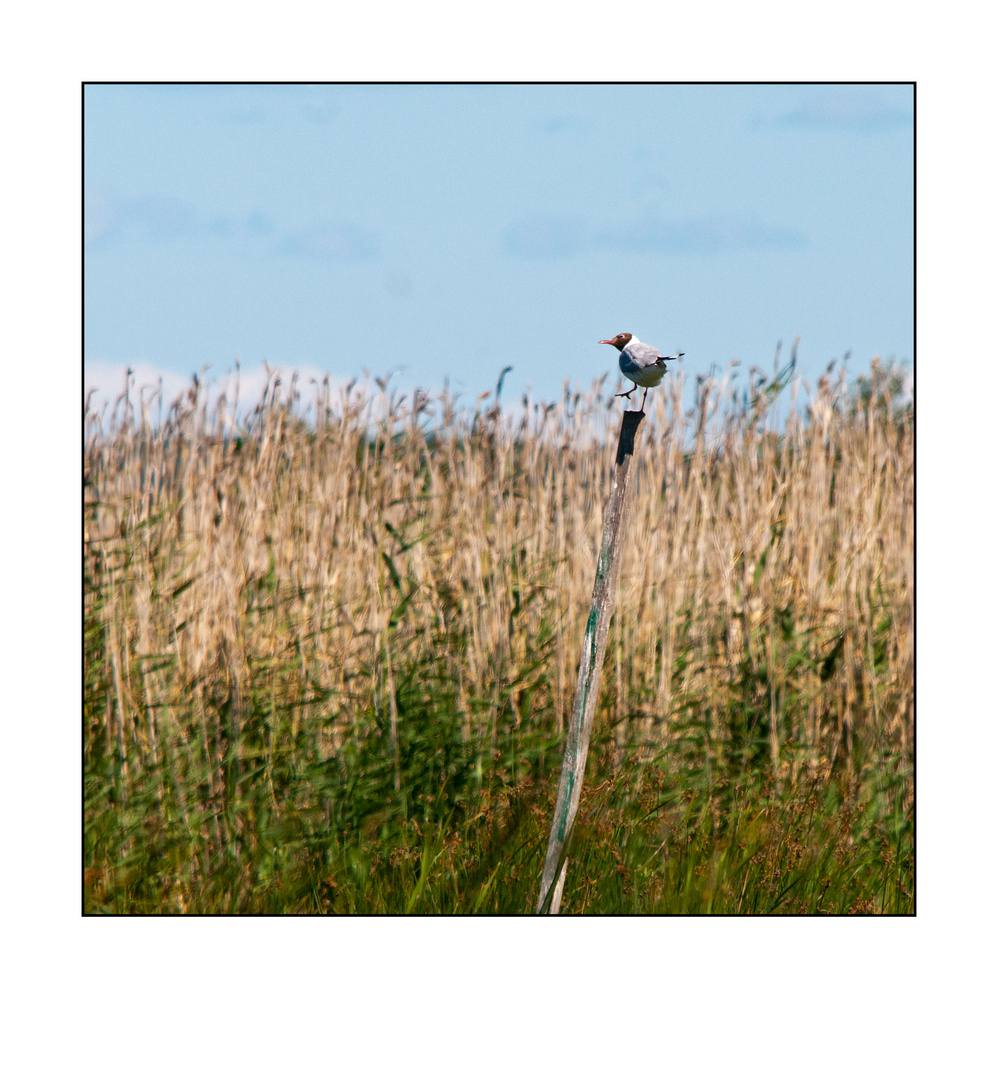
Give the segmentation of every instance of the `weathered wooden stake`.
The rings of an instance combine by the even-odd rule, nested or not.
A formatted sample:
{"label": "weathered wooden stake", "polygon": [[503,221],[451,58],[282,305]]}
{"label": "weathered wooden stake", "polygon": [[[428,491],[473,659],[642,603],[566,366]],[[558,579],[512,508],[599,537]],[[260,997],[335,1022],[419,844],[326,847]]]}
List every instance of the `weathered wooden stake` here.
{"label": "weathered wooden stake", "polygon": [[591,606],[584,637],[553,822],[551,829],[536,912],[558,914],[567,869],[566,850],[579,805],[593,719],[599,688],[610,620],[614,608],[627,505],[626,500],[630,465],[634,454],[637,432],[645,414],[641,411],[624,411],[618,445],[613,485],[605,511],[603,536],[596,573]]}

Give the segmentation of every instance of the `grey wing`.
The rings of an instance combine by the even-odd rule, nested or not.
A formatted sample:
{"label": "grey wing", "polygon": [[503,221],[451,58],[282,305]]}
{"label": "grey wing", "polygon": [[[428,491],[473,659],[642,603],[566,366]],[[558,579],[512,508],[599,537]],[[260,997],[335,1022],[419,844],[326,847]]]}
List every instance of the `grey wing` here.
{"label": "grey wing", "polygon": [[659,353],[655,350],[658,362],[660,362],[664,367],[665,361],[672,361],[681,359],[685,354],[682,352],[669,356],[665,356]]}
{"label": "grey wing", "polygon": [[640,368],[654,367],[663,367],[666,358],[662,356],[656,348],[642,343],[637,349],[634,349],[632,354],[635,362]]}

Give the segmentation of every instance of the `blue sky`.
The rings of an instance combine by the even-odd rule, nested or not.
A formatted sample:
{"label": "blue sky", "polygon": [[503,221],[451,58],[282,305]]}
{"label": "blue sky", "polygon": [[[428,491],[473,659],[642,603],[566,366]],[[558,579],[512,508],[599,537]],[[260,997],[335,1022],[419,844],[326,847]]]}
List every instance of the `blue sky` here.
{"label": "blue sky", "polygon": [[865,371],[872,357],[913,360],[913,90],[907,85],[519,85],[125,86],[87,86],[84,96],[84,350],[87,384],[117,392],[126,365],[186,378],[206,365],[219,377],[240,357],[244,372],[268,364],[343,379],[396,372],[400,387],[453,388],[471,402],[509,364],[508,390],[553,400],[567,378],[584,386],[615,365],[616,352],[596,341],[626,330],[666,351],[683,350],[686,378],[738,361],[770,368],[778,340],[787,348],[799,334],[801,371],[812,382],[828,362],[851,351],[850,371]]}

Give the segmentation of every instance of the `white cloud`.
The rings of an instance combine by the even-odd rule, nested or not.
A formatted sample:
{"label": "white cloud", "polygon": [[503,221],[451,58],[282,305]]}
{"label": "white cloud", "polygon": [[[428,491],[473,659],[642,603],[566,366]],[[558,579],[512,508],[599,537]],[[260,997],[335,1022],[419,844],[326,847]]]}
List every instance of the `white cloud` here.
{"label": "white cloud", "polygon": [[664,219],[651,207],[633,219],[605,223],[589,230],[582,218],[552,215],[538,215],[515,222],[506,232],[506,253],[525,259],[552,259],[565,258],[597,248],[604,248],[664,254],[710,253],[759,248],[786,249],[804,246],[808,240],[796,230],[751,219],[730,216],[678,219]]}
{"label": "white cloud", "polygon": [[130,370],[132,374],[128,380],[129,394],[132,401],[137,402],[140,395],[147,400],[160,389],[162,379],[162,395],[165,408],[191,386],[191,379],[174,372],[160,371],[149,361],[138,361],[128,364],[98,360],[84,362],[84,401],[90,395],[92,411],[99,412],[107,405],[113,406],[115,402],[126,390],[126,374]]}
{"label": "white cloud", "polygon": [[285,237],[277,250],[282,254],[339,262],[356,261],[377,255],[379,247],[378,237],[374,233],[349,223],[318,223]]}
{"label": "white cloud", "polygon": [[880,131],[891,128],[912,126],[914,111],[910,108],[898,108],[894,103],[896,99],[894,95],[888,97],[872,89],[861,87],[837,87],[814,92],[805,97],[796,108],[778,117],[776,122],[781,125],[850,130],[864,132]]}
{"label": "white cloud", "polygon": [[126,363],[97,360],[85,362],[83,393],[92,416],[103,416],[104,425],[128,403],[137,421],[144,410],[148,422],[154,424],[167,415],[177,400],[194,393],[195,374],[200,384],[201,401],[207,403],[210,411],[225,394],[228,410],[237,399],[236,415],[241,420],[260,403],[266,390],[276,385],[278,397],[286,399],[294,387],[300,412],[304,415],[314,408],[321,386],[328,377],[332,401],[336,402],[351,384],[348,380],[333,377],[314,367],[289,368],[258,366],[251,368],[233,367],[223,370],[210,367],[187,375],[159,368],[152,362],[144,360]]}
{"label": "white cloud", "polygon": [[[237,424],[244,424],[267,392],[286,402],[294,386],[297,414],[309,421],[314,420],[318,397],[328,379],[328,405],[338,414],[346,400],[360,408],[368,423],[377,426],[390,417],[390,423],[405,423],[416,407],[422,426],[440,424],[446,399],[467,424],[488,413],[496,402],[495,388],[472,399],[439,390],[401,384],[397,374],[383,379],[364,372],[362,379],[335,378],[313,367],[283,368],[264,365],[239,369]],[[100,360],[84,363],[83,401],[89,401],[86,430],[96,423],[105,430],[122,421],[127,411],[137,426],[144,419],[153,427],[168,416],[177,399],[189,399],[194,390],[194,376],[162,370],[150,361],[136,361],[130,364]],[[579,402],[587,398],[582,386],[565,381],[560,397],[561,405],[550,424],[542,420],[554,404],[533,398],[529,385],[525,394],[518,395],[506,389],[501,396],[502,423],[512,428],[525,421],[554,436],[559,424],[571,423]],[[233,397],[236,392],[236,367],[220,370],[209,367],[197,373],[199,399],[214,424],[214,411],[225,394],[224,430],[231,431]],[[600,395],[612,392],[602,377],[594,381],[592,391],[599,400],[588,404],[604,423],[607,404]]]}
{"label": "white cloud", "polygon": [[270,215],[262,210],[255,210],[240,218],[221,215],[207,216],[192,204],[176,198],[153,194],[123,198],[97,186],[88,186],[84,193],[84,242],[87,249],[104,246],[115,241],[127,238],[153,243],[183,239],[244,237],[258,239],[269,236],[275,227]]}

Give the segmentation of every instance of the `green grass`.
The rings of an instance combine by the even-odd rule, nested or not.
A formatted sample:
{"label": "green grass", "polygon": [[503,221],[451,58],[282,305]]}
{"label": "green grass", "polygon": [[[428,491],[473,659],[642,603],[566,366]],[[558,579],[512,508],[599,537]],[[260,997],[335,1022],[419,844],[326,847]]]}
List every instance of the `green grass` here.
{"label": "green grass", "polygon": [[[151,714],[172,712],[155,751],[136,712],[126,754],[97,721],[114,692],[92,620],[88,627],[88,718],[85,748],[85,909],[89,912],[528,913],[534,906],[560,766],[560,742],[553,721],[530,711],[530,699],[549,700],[543,649],[525,670],[499,672],[494,700],[467,703],[478,716],[463,715],[459,689],[438,657],[463,645],[446,628],[413,666],[393,672],[398,754],[391,739],[390,705],[385,699],[360,712],[336,755],[324,750],[323,688],[302,684],[295,656],[250,656],[239,736],[227,728],[230,704],[218,689],[206,712],[179,686],[175,700],[149,703]],[[617,732],[598,719],[563,897],[564,913],[901,913],[913,911],[913,823],[910,763],[863,747],[819,778],[803,768],[810,749],[783,743],[780,775],[771,769],[767,674],[747,666],[728,691],[725,715],[711,714],[705,701],[682,701],[669,744],[620,742]],[[168,658],[133,656],[129,683],[174,666]],[[780,727],[790,732],[807,701],[784,690]],[[527,729],[509,705],[517,696],[533,720]],[[406,653],[401,637],[420,631],[398,627],[394,649]],[[758,654],[770,657],[778,648],[763,637]],[[788,648],[785,627],[778,627],[779,648]],[[604,687],[604,716],[610,712],[610,692]]]}

